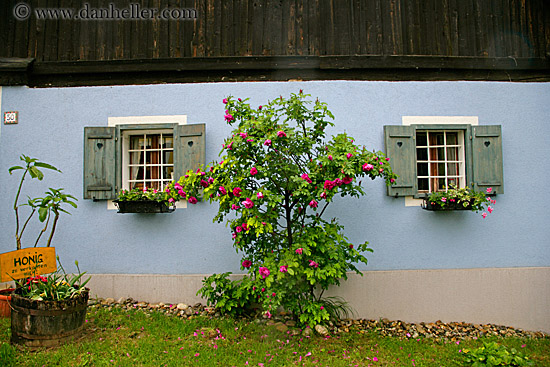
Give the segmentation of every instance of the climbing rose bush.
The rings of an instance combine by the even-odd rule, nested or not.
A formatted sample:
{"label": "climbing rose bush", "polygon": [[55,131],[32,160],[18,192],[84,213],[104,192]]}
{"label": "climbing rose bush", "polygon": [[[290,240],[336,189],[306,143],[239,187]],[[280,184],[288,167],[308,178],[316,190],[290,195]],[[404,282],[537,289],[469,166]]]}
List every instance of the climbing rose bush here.
{"label": "climbing rose bush", "polygon": [[397,177],[391,170],[389,159],[381,152],[374,152],[356,144],[353,138],[344,133],[327,140],[325,131],[334,117],[325,104],[301,92],[286,98],[281,97],[255,109],[244,100],[230,96],[223,100],[226,110],[225,121],[235,129],[222,145],[221,160],[195,172],[189,172],[176,183],[185,193],[197,196],[200,188],[205,199],[219,204],[219,210],[214,220],[220,222],[225,221],[231,229],[233,245],[242,254],[241,269],[248,272],[244,279],[232,282],[227,279],[229,273],[215,275],[206,279],[199,293],[223,311],[237,313],[253,303],[259,303],[268,317],[279,308],[292,312],[304,326],[326,322],[330,318],[331,300],[323,298],[323,292],[347,277],[345,272],[352,271],[361,274],[355,264],[367,263],[366,252],[372,251],[366,242],[359,244],[350,243],[337,219],[324,217],[327,207],[337,198],[349,195],[357,198],[365,193],[361,184],[363,178],[381,178],[389,185]]}

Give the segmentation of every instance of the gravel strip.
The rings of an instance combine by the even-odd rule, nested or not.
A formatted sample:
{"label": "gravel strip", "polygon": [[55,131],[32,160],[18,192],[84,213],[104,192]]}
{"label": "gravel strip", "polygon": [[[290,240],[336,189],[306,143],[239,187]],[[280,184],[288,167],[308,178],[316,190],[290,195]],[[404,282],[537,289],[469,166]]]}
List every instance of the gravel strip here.
{"label": "gravel strip", "polygon": [[[463,322],[453,322],[445,323],[441,321],[430,323],[409,323],[397,320],[389,320],[384,318],[379,320],[355,319],[347,319],[329,323],[328,327],[316,326],[314,331],[323,336],[342,333],[355,332],[362,333],[375,332],[380,335],[408,339],[429,338],[440,341],[454,341],[474,339],[486,336],[501,337],[540,338],[548,338],[550,335],[539,331],[531,331],[499,325],[489,324],[475,324]],[[94,307],[119,308],[127,310],[136,309],[148,312],[160,312],[184,319],[200,316],[221,317],[214,307],[208,307],[198,303],[192,306],[183,303],[173,304],[139,302],[129,298],[122,298],[116,301],[112,298],[103,298],[89,300],[89,306]],[[254,322],[266,324],[284,332],[288,331],[294,335],[311,335],[315,332],[311,329],[307,328],[303,330],[297,329],[292,318],[284,313],[268,320],[261,317],[256,318]]]}

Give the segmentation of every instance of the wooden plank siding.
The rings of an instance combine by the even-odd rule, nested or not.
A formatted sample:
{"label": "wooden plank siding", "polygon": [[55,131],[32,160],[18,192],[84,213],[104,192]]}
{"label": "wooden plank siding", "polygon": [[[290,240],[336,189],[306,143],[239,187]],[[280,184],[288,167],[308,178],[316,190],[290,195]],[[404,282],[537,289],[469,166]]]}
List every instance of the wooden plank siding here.
{"label": "wooden plank siding", "polygon": [[[111,2],[104,0],[25,0],[31,7],[31,16],[25,20],[16,20],[13,10],[20,0],[1,0],[0,5],[0,59],[0,85],[61,86],[217,81],[264,80],[314,80],[337,79],[376,80],[481,80],[550,81],[550,2],[546,0],[426,0],[418,1],[396,0],[137,0],[130,2]],[[142,9],[194,10],[195,17],[191,19],[166,20],[160,19],[38,19],[34,11],[41,8],[82,10],[86,3],[89,11],[108,8],[113,3],[120,11],[136,4]]]}
{"label": "wooden plank siding", "polygon": [[[385,0],[146,0],[135,1],[143,8],[195,8],[198,16],[195,20],[45,20],[33,16],[23,21],[15,20],[12,13],[16,0],[0,1],[0,41],[0,57],[33,58],[37,61],[86,61],[177,58],[186,57],[268,56],[381,55],[409,55],[501,57],[523,57],[544,58],[550,54],[550,4],[544,0],[425,0],[421,1]],[[28,0],[33,8],[41,7],[81,9],[83,2],[75,0]],[[90,7],[106,7],[106,1],[89,1]]]}

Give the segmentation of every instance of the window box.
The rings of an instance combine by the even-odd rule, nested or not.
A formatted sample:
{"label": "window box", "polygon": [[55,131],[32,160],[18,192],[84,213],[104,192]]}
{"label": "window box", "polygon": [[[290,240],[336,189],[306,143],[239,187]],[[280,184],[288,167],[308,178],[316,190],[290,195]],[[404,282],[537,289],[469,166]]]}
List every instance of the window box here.
{"label": "window box", "polygon": [[134,201],[123,201],[115,200],[113,201],[118,208],[118,213],[171,213],[175,210],[175,206],[169,206],[167,202],[159,201],[148,200]]}
{"label": "window box", "polygon": [[445,207],[442,207],[439,203],[435,203],[430,201],[426,198],[423,203],[421,207],[425,210],[434,211],[442,211],[465,210],[472,210],[472,203],[468,203],[465,207],[463,202],[458,203],[454,202],[450,202],[445,205]]}

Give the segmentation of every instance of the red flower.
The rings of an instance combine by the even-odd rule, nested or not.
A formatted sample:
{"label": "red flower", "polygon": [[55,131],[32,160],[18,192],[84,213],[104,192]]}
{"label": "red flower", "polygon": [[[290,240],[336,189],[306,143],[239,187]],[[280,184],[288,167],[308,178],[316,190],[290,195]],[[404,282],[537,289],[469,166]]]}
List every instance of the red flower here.
{"label": "red flower", "polygon": [[245,268],[250,268],[252,264],[253,263],[249,260],[245,260],[242,262],[242,266]]}

